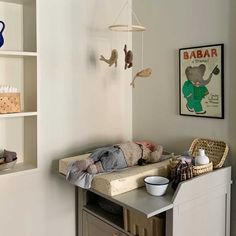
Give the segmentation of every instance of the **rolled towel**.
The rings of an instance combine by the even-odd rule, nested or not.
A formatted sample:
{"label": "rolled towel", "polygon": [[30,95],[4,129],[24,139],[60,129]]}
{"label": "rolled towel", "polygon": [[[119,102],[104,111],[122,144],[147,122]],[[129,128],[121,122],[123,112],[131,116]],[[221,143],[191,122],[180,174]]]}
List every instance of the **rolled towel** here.
{"label": "rolled towel", "polygon": [[12,162],[13,161],[17,159],[17,155],[16,152],[10,151],[4,149],[3,157],[4,157],[6,163]]}

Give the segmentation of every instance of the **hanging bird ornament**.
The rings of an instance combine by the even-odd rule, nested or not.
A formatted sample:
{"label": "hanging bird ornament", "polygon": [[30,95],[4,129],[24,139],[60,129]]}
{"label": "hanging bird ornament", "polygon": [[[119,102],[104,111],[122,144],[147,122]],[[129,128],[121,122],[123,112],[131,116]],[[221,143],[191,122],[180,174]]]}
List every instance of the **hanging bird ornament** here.
{"label": "hanging bird ornament", "polygon": [[125,65],[124,69],[126,70],[127,68],[131,68],[133,65],[133,54],[131,50],[127,51],[127,45],[124,46],[125,58]]}
{"label": "hanging bird ornament", "polygon": [[107,59],[102,55],[100,56],[100,60],[106,62],[109,66],[110,68],[114,63],[115,67],[117,67],[118,53],[119,52],[115,49],[114,48],[111,52],[111,55],[109,59]]}
{"label": "hanging bird ornament", "polygon": [[152,73],[152,69],[151,68],[147,68],[145,69],[144,69],[140,71],[137,73],[136,74],[133,79],[131,83],[130,84],[134,89],[135,87],[135,79],[138,77],[146,78],[150,77]]}

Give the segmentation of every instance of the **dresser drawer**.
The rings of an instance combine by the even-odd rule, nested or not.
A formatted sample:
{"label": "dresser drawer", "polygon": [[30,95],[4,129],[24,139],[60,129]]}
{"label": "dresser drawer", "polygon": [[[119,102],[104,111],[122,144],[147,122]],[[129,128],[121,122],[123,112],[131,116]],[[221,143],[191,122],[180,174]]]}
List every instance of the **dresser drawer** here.
{"label": "dresser drawer", "polygon": [[106,223],[98,218],[89,213],[85,211],[83,211],[83,236],[128,236],[128,234],[126,234],[117,229],[111,225]]}

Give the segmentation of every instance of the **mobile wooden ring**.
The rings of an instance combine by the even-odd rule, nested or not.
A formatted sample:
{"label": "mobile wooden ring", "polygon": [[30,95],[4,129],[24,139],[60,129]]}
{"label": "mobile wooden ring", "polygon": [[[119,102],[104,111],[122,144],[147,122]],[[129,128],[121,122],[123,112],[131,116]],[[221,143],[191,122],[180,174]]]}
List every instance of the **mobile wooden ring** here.
{"label": "mobile wooden ring", "polygon": [[139,25],[130,25],[121,24],[117,25],[112,25],[108,27],[111,31],[124,32],[139,32],[146,31],[146,27]]}

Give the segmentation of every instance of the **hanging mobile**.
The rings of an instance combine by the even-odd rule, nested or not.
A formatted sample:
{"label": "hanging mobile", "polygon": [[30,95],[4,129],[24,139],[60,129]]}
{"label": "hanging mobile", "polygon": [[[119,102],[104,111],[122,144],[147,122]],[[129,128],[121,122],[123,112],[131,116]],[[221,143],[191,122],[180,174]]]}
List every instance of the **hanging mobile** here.
{"label": "hanging mobile", "polygon": [[[134,89],[135,85],[135,79],[139,77],[142,78],[146,78],[150,77],[152,73],[152,69],[150,68],[144,68],[143,65],[143,32],[146,31],[146,27],[142,25],[140,21],[135,13],[132,8],[129,4],[127,0],[119,12],[119,13],[115,19],[114,23],[108,27],[111,31],[122,32],[141,32],[142,34],[142,70],[138,71],[135,75],[130,84]],[[132,14],[137,23],[138,24],[118,24],[116,23],[122,12],[126,6],[129,7],[130,7]],[[125,55],[125,69],[129,68],[133,66],[133,54],[131,50],[127,51],[127,47],[126,44],[124,49]]]}

